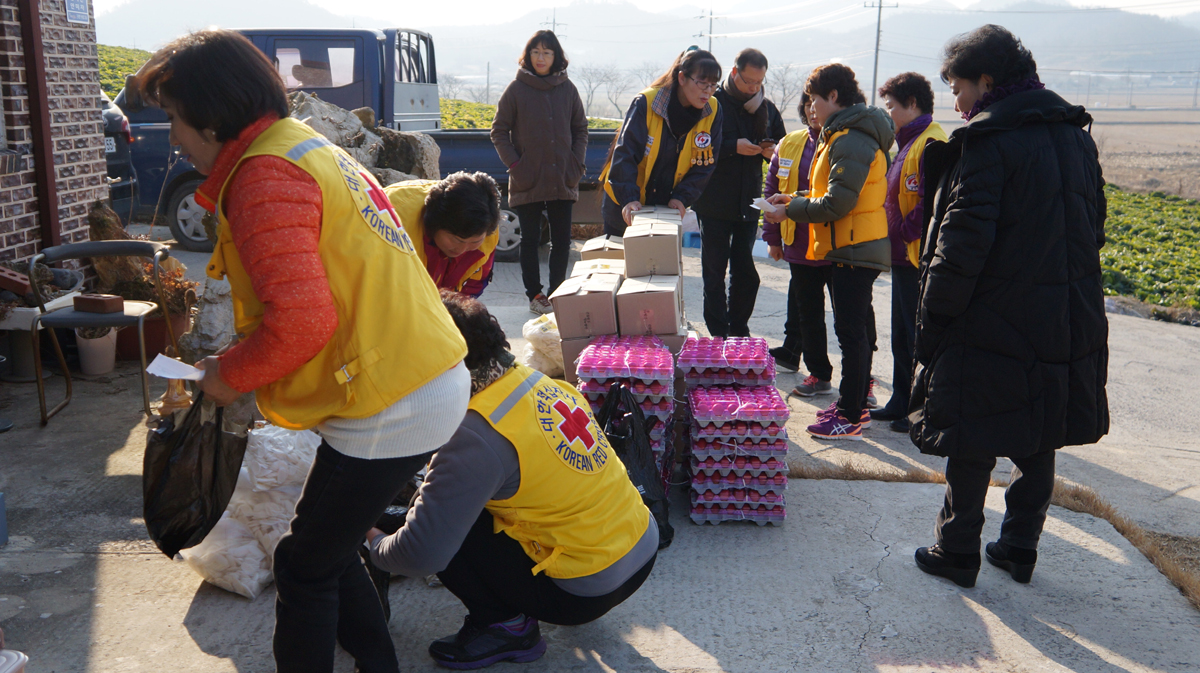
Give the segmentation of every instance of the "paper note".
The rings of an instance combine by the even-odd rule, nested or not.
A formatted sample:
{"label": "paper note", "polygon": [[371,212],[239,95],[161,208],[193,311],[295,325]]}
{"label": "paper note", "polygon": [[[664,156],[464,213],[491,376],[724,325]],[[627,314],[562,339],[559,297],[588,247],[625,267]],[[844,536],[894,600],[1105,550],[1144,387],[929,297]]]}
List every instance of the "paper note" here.
{"label": "paper note", "polygon": [[767,213],[776,213],[777,207],[769,203],[766,199],[759,197],[752,202],[752,207]]}
{"label": "paper note", "polygon": [[175,359],[167,357],[160,353],[147,368],[147,373],[156,376],[167,379],[189,380],[198,381],[204,377],[204,371]]}

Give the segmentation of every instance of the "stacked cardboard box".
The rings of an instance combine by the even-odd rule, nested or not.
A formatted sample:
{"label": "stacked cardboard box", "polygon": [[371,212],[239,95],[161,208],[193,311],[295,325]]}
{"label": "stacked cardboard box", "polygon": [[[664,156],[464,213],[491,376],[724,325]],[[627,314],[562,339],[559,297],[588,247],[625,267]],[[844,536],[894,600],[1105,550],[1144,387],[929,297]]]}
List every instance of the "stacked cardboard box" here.
{"label": "stacked cardboard box", "polygon": [[617,297],[620,327],[622,335],[653,334],[659,336],[674,353],[678,353],[686,339],[687,333],[682,290],[682,255],[679,213],[672,208],[646,208],[634,215],[632,225],[626,230],[623,241],[626,278]]}
{"label": "stacked cardboard box", "polygon": [[785,518],[784,490],[787,484],[787,423],[789,408],[774,385],[774,365],[765,338],[688,338],[679,356],[679,367],[689,388],[688,398],[693,418],[691,469],[691,519],[697,523],[717,523],[734,520],[749,520],[760,524],[782,524]]}

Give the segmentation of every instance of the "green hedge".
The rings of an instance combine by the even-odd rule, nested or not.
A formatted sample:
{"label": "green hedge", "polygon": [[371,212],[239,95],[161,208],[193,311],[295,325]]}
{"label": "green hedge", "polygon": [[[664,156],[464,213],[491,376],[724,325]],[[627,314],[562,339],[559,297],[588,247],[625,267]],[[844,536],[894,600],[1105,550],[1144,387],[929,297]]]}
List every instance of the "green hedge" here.
{"label": "green hedge", "polygon": [[98,45],[99,67],[102,90],[111,98],[115,98],[117,94],[124,86],[125,75],[134,74],[153,54],[145,50],[103,45]]}
{"label": "green hedge", "polygon": [[[463,129],[490,128],[495,115],[496,105],[487,104],[451,99],[441,98],[440,104],[443,129]],[[621,121],[599,118],[588,118],[589,128],[600,129],[615,129],[619,127]]]}
{"label": "green hedge", "polygon": [[1105,190],[1108,198],[1107,242],[1101,253],[1105,293],[1112,295],[1131,295],[1146,303],[1200,309],[1200,202],[1158,192],[1143,194],[1127,192],[1111,186]]}

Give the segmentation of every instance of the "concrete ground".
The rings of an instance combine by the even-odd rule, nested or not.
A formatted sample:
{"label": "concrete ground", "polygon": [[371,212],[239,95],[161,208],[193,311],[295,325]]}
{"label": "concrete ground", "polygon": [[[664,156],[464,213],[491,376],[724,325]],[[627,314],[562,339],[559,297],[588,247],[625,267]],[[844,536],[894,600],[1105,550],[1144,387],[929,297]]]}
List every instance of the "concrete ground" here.
{"label": "concrete ground", "polygon": [[[669,671],[1200,671],[1200,615],[1109,523],[1052,507],[1033,583],[1022,587],[991,566],[982,570],[977,588],[966,590],[919,572],[912,563],[912,550],[928,543],[942,489],[932,485],[793,480],[788,492],[788,522],[781,528],[734,524],[696,526],[687,521],[685,495],[676,492],[672,519],[678,534],[641,591],[600,621],[577,628],[544,627],[549,654],[524,670]],[[271,671],[272,587],[252,602],[205,584],[182,563],[168,560],[149,543],[141,516],[140,471],[145,438],[136,367],[123,363],[114,374],[78,381],[74,402],[45,429],[38,427],[36,394],[31,385],[0,384],[0,413],[18,424],[0,439],[0,490],[7,496],[10,543],[0,549],[0,622],[11,646],[32,655],[31,671]],[[1185,402],[1196,374],[1199,332],[1187,327],[1110,315],[1112,433],[1097,446],[1061,451],[1058,471],[1069,480],[1089,485],[1149,529],[1200,536],[1197,419]],[[392,584],[392,628],[403,670],[434,670],[424,651],[429,641],[458,629],[463,609],[447,591],[409,580]],[[829,402],[792,398],[791,461],[941,469],[940,461],[919,455],[906,438],[876,424],[862,443],[821,444],[802,433],[813,411]],[[777,344],[781,341],[788,270],[782,265],[759,259],[762,286],[751,330]],[[484,297],[520,349],[520,324],[529,318],[516,264],[502,264]],[[875,286],[880,341],[875,366],[884,402],[891,368],[888,341],[888,276]],[[688,250],[685,264],[687,308],[694,328],[702,331],[698,251]],[[1003,506],[1002,492],[993,490],[984,538],[995,539]],[[201,274],[205,256],[183,253],[190,275]],[[778,387],[789,390],[798,376],[781,374]],[[352,671],[352,662],[341,652],[337,671]],[[61,394],[61,378],[49,389]]]}

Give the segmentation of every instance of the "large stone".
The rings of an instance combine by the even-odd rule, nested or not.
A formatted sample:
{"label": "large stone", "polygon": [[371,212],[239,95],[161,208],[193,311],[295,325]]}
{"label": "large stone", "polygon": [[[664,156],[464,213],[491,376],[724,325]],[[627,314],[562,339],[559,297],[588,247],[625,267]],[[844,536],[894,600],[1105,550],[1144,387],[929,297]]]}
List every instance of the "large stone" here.
{"label": "large stone", "polygon": [[317,95],[299,91],[289,94],[289,115],[308,125],[334,143],[343,147],[357,147],[362,143],[358,137],[365,130],[359,117],[351,112],[321,100]]}
{"label": "large stone", "polygon": [[178,339],[181,359],[186,362],[194,363],[212,354],[229,343],[235,334],[234,317],[230,284],[225,280],[210,279],[206,281],[203,294],[194,308],[194,317],[191,329]]}
{"label": "large stone", "polygon": [[400,182],[419,179],[418,176],[412,175],[388,168],[381,168],[377,167],[369,170],[376,178],[382,186],[386,186]]}
{"label": "large stone", "polygon": [[414,175],[421,179],[440,180],[440,149],[432,137],[422,133],[397,131],[382,126],[374,130],[381,135],[382,144],[377,156],[375,165]]}

